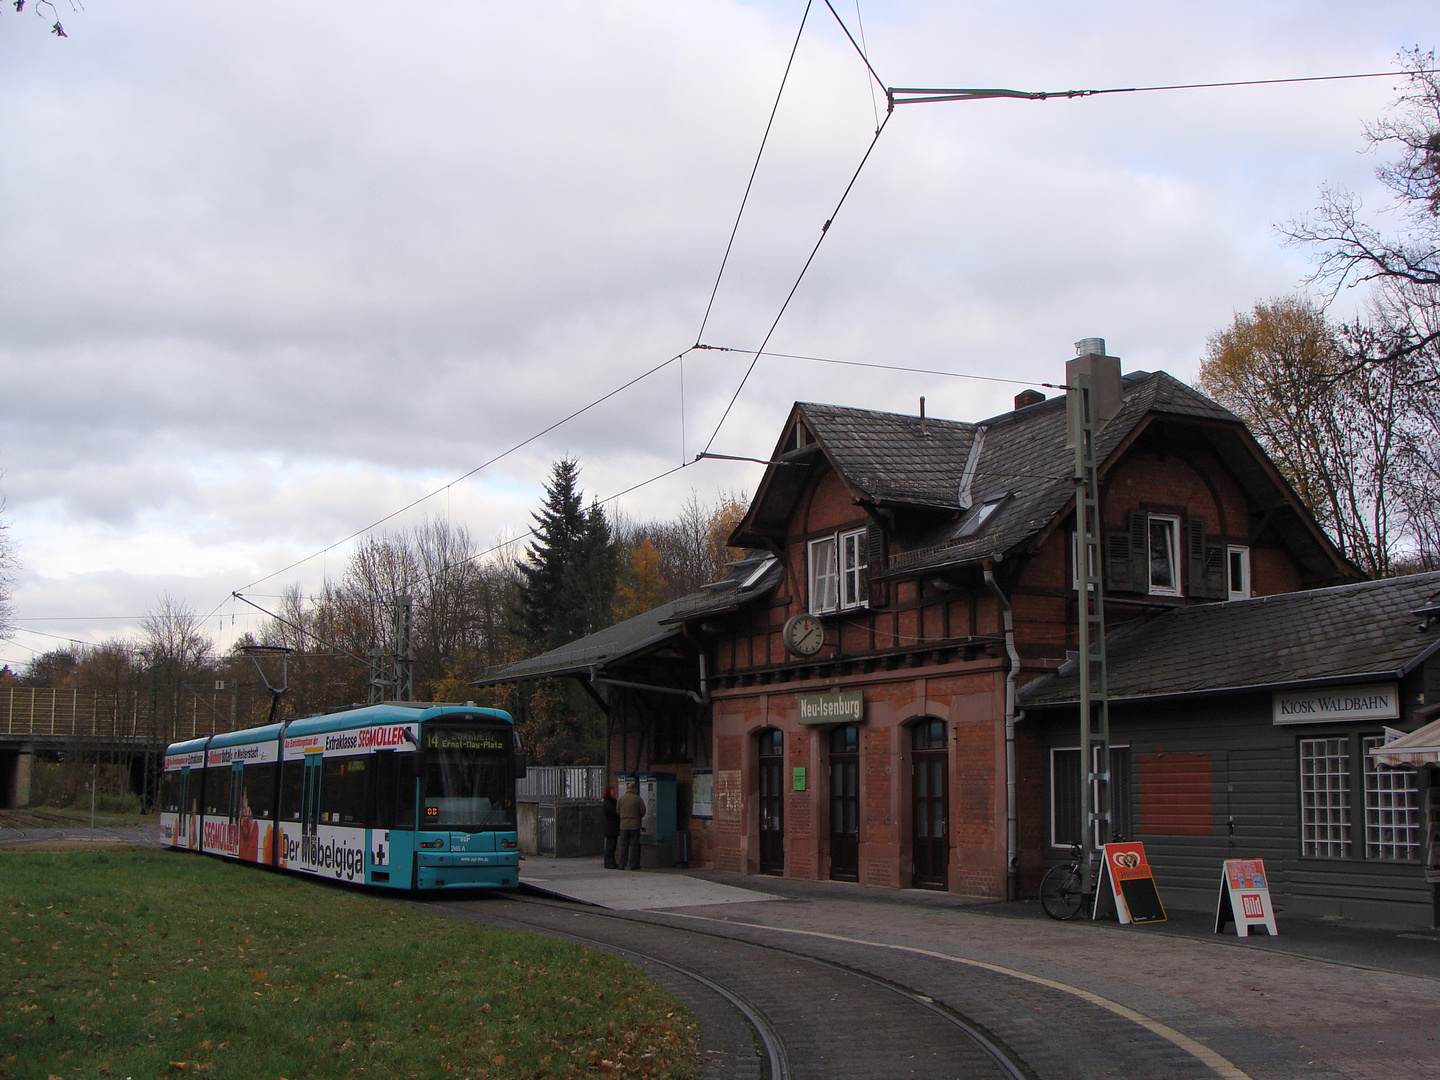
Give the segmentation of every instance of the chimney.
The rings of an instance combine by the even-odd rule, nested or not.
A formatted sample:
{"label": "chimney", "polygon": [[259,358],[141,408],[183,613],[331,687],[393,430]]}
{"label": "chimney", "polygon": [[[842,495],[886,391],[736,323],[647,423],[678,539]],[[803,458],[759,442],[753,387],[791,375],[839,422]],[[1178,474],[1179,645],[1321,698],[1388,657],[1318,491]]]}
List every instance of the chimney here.
{"label": "chimney", "polygon": [[1014,407],[1016,411],[1042,402],[1046,400],[1045,395],[1033,389],[1027,389],[1014,396]]}
{"label": "chimney", "polygon": [[1067,408],[1067,446],[1073,447],[1081,424],[1079,413],[1078,376],[1089,375],[1092,418],[1097,433],[1119,411],[1122,404],[1122,388],[1120,358],[1106,355],[1106,344],[1103,338],[1089,337],[1075,343],[1077,357],[1066,362]]}

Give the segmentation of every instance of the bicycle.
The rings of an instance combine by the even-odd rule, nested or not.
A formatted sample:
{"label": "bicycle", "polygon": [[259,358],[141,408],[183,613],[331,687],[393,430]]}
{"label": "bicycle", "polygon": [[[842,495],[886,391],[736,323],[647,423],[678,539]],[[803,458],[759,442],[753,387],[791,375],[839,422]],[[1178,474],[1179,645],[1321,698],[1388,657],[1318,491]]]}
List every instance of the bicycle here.
{"label": "bicycle", "polygon": [[[1042,879],[1040,890],[1041,904],[1047,915],[1057,920],[1066,921],[1072,919],[1083,909],[1094,910],[1095,891],[1085,891],[1083,887],[1082,861],[1084,856],[1080,844],[1071,844],[1071,862],[1051,868]],[[1127,838],[1118,832],[1112,836],[1111,843],[1123,843]],[[1099,877],[1092,877],[1093,882]]]}
{"label": "bicycle", "polygon": [[1080,844],[1072,844],[1071,849],[1071,859],[1069,863],[1053,867],[1043,876],[1040,888],[1040,902],[1046,914],[1055,920],[1068,921],[1078,915],[1091,895],[1084,890],[1082,868],[1083,853]]}

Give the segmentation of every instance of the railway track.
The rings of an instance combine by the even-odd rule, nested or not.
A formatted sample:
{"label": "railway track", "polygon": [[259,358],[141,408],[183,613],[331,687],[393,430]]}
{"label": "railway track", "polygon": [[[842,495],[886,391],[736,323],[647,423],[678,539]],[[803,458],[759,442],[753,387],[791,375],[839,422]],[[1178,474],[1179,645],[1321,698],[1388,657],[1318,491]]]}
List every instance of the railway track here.
{"label": "railway track", "polygon": [[528,898],[423,903],[424,908],[510,929],[538,932],[605,949],[636,963],[688,1004],[702,1020],[706,1080],[734,1077],[746,1080],[825,1080],[939,1077],[972,1080],[1033,1080],[1037,1076],[1010,1048],[970,1018],[913,987],[832,960],[695,928],[680,928],[575,905]]}

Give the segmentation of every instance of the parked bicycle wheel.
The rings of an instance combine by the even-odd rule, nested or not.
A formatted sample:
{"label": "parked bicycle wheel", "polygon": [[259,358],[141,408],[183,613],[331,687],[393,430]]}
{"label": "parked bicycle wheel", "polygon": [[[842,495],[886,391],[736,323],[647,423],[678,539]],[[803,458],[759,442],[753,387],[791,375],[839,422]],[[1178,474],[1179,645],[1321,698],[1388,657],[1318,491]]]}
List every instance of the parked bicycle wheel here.
{"label": "parked bicycle wheel", "polygon": [[1085,900],[1079,868],[1073,865],[1062,865],[1051,868],[1043,877],[1040,890],[1040,900],[1045,913],[1055,919],[1063,921],[1073,919],[1080,911]]}

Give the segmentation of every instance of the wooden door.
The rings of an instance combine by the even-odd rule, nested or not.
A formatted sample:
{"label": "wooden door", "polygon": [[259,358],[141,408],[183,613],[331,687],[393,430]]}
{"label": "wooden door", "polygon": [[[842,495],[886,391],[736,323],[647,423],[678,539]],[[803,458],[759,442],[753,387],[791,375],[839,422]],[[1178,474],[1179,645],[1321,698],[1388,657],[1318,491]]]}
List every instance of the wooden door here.
{"label": "wooden door", "polygon": [[945,723],[939,720],[923,720],[912,727],[912,882],[916,888],[947,889],[948,846],[948,761]]}
{"label": "wooden door", "polygon": [[830,740],[830,877],[835,880],[858,881],[858,828],[859,806],[858,779],[858,729],[853,724],[832,729]]}
{"label": "wooden door", "polygon": [[784,733],[771,728],[760,735],[759,760],[760,872],[764,874],[784,875]]}

